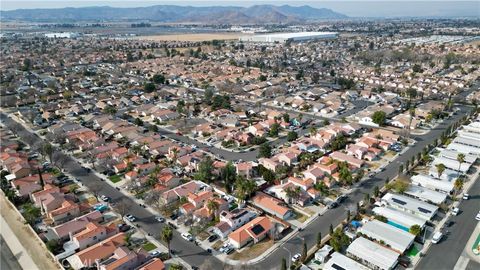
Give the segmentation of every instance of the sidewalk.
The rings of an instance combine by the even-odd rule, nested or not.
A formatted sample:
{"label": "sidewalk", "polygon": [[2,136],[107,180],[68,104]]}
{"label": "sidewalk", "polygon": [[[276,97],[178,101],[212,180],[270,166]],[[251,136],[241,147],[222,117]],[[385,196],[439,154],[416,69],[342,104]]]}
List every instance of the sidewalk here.
{"label": "sidewalk", "polygon": [[21,217],[18,211],[8,202],[2,193],[0,196],[1,212],[1,230],[3,238],[17,258],[23,269],[61,269],[59,265],[51,259],[49,252],[38,237],[28,225],[24,224],[23,217]]}

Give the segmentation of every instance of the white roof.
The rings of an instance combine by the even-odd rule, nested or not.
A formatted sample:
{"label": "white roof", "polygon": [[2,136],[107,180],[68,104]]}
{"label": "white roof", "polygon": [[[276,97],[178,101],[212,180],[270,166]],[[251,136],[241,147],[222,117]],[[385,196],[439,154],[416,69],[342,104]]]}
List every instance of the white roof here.
{"label": "white roof", "polygon": [[458,136],[464,138],[471,139],[475,140],[480,141],[480,133],[472,132],[464,130],[459,130],[458,132]]}
{"label": "white roof", "polygon": [[405,211],[423,218],[431,219],[437,213],[438,207],[431,204],[426,203],[419,200],[408,197],[403,195],[391,193],[387,193],[382,197],[382,201],[395,208]]}
{"label": "white roof", "polygon": [[[449,149],[440,149],[442,148],[438,149],[441,151],[439,155],[441,157],[457,160],[457,157],[460,152],[455,150]],[[465,158],[465,162],[468,163],[474,163],[478,157],[476,156],[478,155],[468,154],[469,153],[465,154],[464,152]]]}
{"label": "white roof", "polygon": [[322,261],[324,261],[326,257],[330,254],[333,249],[330,245],[324,245],[322,248],[315,253],[315,259]]}
{"label": "white roof", "polygon": [[460,166],[460,172],[466,173],[470,168],[472,164],[468,163],[463,163],[460,165],[460,163],[456,160],[451,159],[449,158],[441,157],[439,156],[434,159],[431,166],[434,167],[438,164],[444,164],[446,168],[448,168],[454,170],[458,170]]}
{"label": "white roof", "polygon": [[[437,190],[449,193],[454,189],[454,184],[451,182],[445,181],[438,179],[436,179],[430,176],[419,174],[411,177],[412,184],[413,184],[425,187],[433,190]],[[438,176],[436,169],[432,168],[430,173],[434,173],[435,176]],[[441,176],[444,176],[442,175],[446,172],[443,172]]]}
{"label": "white roof", "polygon": [[480,140],[468,138],[458,137],[457,137],[452,141],[455,143],[457,143],[470,146],[474,148],[480,149]]}
{"label": "white roof", "polygon": [[412,226],[414,225],[418,225],[422,227],[426,224],[426,219],[398,210],[388,207],[376,207],[372,210],[375,214],[383,216],[389,220],[408,229]]}
{"label": "white roof", "polygon": [[322,36],[333,35],[338,34],[335,32],[294,32],[290,33],[279,33],[273,34],[257,35],[257,37],[262,37],[281,38],[287,39],[294,38],[309,37]]}
{"label": "white roof", "polygon": [[397,262],[399,254],[378,244],[363,237],[359,237],[352,242],[347,249],[347,254],[350,254],[367,262],[370,264],[374,265],[381,269],[393,269]]}
{"label": "white roof", "polygon": [[472,154],[475,155],[480,156],[480,148],[470,146],[458,143],[457,143],[454,141],[447,146],[447,149],[450,149],[455,150],[459,152]]}
{"label": "white roof", "polygon": [[405,231],[378,220],[372,220],[363,225],[359,230],[359,232],[379,241],[383,241],[387,245],[401,253],[408,249],[413,242],[415,238],[415,236]]}
{"label": "white roof", "polygon": [[334,252],[331,256],[330,260],[328,260],[325,264],[323,268],[325,270],[337,270],[341,269],[354,270],[366,270],[370,269],[357,262],[337,252]]}
{"label": "white roof", "polygon": [[472,123],[467,126],[463,126],[463,130],[464,130],[475,133],[480,133],[480,122],[474,122]]}
{"label": "white roof", "polygon": [[429,201],[437,205],[442,203],[446,200],[447,196],[447,194],[445,193],[439,192],[420,186],[414,185],[410,185],[408,189],[404,193],[414,197],[427,202]]}

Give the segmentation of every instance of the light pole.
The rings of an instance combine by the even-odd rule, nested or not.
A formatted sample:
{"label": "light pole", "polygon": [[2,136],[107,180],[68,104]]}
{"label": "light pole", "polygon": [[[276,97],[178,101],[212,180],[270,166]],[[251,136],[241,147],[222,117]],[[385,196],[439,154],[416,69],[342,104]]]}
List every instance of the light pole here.
{"label": "light pole", "polygon": [[291,252],[283,246],[281,247],[288,252],[289,256],[287,262],[287,269],[290,269],[290,262],[292,259]]}

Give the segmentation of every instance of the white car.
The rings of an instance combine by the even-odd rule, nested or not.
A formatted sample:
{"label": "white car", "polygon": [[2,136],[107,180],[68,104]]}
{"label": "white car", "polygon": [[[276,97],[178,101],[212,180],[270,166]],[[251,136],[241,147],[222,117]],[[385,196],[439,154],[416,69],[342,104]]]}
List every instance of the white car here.
{"label": "white car", "polygon": [[440,242],[443,237],[443,234],[441,232],[437,232],[433,235],[432,242],[434,244],[436,244]]}
{"label": "white car", "polygon": [[194,240],[192,235],[188,233],[183,233],[181,234],[182,238],[183,238],[188,241],[192,241]]}
{"label": "white car", "polygon": [[137,221],[136,220],[136,219],[133,215],[129,214],[125,215],[125,217],[128,221],[133,222]]}
{"label": "white car", "polygon": [[222,253],[230,247],[230,245],[227,241],[226,244],[225,242],[221,248],[220,246],[219,252],[220,252]]}
{"label": "white car", "polygon": [[160,253],[159,251],[152,251],[151,253],[150,251],[150,256],[153,257],[157,257],[161,254]]}
{"label": "white car", "polygon": [[301,255],[302,254],[298,253],[294,255],[293,256],[291,260],[292,260],[292,262],[296,263],[301,257]]}
{"label": "white car", "polygon": [[109,197],[105,196],[106,195],[101,195],[100,198],[102,201],[107,202],[109,201]]}
{"label": "white car", "polygon": [[463,199],[466,200],[470,199],[469,198],[469,194],[465,193],[463,195]]}
{"label": "white car", "polygon": [[478,212],[475,218],[477,221],[480,221],[480,210],[479,213]]}
{"label": "white car", "polygon": [[457,216],[459,213],[460,209],[458,207],[454,207],[452,210],[452,215]]}

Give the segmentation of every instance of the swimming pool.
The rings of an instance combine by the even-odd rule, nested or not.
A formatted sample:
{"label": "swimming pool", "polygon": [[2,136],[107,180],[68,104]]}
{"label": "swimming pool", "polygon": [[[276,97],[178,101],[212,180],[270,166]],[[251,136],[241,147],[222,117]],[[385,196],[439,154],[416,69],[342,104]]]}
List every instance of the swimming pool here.
{"label": "swimming pool", "polygon": [[406,227],[396,223],[392,221],[388,220],[387,223],[388,224],[400,229],[405,231],[408,232],[409,232],[409,228]]}

